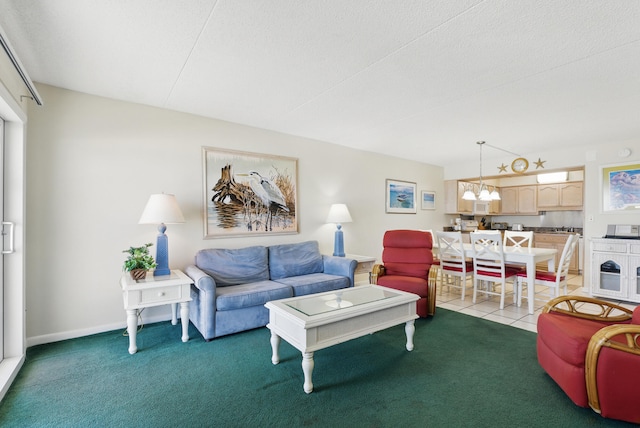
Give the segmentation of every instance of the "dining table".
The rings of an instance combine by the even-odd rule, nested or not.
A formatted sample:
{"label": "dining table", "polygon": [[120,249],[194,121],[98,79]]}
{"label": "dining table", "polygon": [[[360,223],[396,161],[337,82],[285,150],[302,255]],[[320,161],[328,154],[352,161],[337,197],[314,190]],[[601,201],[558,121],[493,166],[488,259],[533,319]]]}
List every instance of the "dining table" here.
{"label": "dining table", "polygon": [[[527,274],[527,290],[528,314],[534,314],[535,281],[536,271],[536,263],[547,262],[547,267],[550,272],[555,272],[555,259],[558,249],[534,247],[529,248],[525,247],[520,247],[504,246],[503,249],[505,257],[505,263],[511,264],[516,263],[525,265]],[[471,243],[463,243],[465,257],[472,259],[474,255],[473,248]],[[437,244],[433,248],[434,253],[437,253]],[[514,283],[514,291],[516,286]]]}

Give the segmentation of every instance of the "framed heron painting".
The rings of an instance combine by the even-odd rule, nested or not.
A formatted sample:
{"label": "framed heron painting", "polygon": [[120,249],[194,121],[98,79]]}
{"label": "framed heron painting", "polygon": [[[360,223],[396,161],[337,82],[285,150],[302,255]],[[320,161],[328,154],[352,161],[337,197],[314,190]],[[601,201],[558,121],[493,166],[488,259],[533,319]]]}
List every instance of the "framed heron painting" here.
{"label": "framed heron painting", "polygon": [[298,232],[297,204],[297,159],[295,158],[203,147],[202,151],[204,178],[204,238],[213,238],[278,234],[290,234]]}

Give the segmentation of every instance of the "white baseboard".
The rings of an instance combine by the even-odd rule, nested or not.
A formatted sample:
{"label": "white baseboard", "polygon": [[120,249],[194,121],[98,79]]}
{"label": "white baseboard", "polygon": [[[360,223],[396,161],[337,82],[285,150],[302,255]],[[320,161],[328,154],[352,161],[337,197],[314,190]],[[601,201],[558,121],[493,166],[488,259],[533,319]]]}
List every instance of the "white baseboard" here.
{"label": "white baseboard", "polygon": [[[120,329],[126,330],[126,321],[117,323],[109,324],[82,329],[55,333],[44,335],[29,337],[27,339],[27,348],[33,346],[67,340]],[[143,318],[143,324],[149,324],[166,321],[171,319],[170,314],[168,319],[166,314],[160,314]]]}
{"label": "white baseboard", "polygon": [[23,355],[19,357],[12,357],[4,358],[0,363],[0,401],[2,401],[13,381],[17,375],[25,360],[25,356]]}

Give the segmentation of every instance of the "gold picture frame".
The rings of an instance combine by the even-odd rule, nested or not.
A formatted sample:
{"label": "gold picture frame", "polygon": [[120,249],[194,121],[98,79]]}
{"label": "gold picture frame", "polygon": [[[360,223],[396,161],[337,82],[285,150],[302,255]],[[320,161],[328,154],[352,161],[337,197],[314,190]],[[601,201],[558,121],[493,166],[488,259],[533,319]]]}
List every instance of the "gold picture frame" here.
{"label": "gold picture frame", "polygon": [[637,213],[640,208],[640,163],[629,163],[604,166],[601,168],[602,186],[602,206],[603,212],[632,212]]}

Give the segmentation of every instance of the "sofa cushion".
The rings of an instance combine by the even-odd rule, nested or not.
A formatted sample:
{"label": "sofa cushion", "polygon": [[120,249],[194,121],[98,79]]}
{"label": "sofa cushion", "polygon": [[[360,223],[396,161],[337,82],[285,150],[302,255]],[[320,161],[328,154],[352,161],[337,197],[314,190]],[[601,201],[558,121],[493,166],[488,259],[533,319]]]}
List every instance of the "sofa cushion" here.
{"label": "sofa cushion", "polygon": [[225,286],[243,284],[269,280],[268,252],[267,248],[263,246],[253,246],[239,249],[205,249],[198,252],[195,259],[196,266],[205,272],[213,278],[218,286]]}
{"label": "sofa cushion", "polygon": [[290,287],[284,284],[268,280],[252,283],[218,288],[216,292],[216,309],[219,311],[224,311],[264,305],[267,301],[277,300],[292,297],[292,291]]}
{"label": "sofa cushion", "polygon": [[299,296],[336,290],[349,287],[350,285],[350,281],[348,277],[319,273],[315,273],[313,274],[303,275],[292,277],[278,279],[277,282],[290,286],[293,290],[293,296]]}
{"label": "sofa cushion", "polygon": [[320,253],[317,241],[308,241],[300,243],[269,246],[268,251],[270,278],[273,280],[315,273],[322,273],[324,268],[322,256]]}

